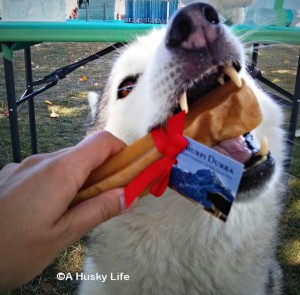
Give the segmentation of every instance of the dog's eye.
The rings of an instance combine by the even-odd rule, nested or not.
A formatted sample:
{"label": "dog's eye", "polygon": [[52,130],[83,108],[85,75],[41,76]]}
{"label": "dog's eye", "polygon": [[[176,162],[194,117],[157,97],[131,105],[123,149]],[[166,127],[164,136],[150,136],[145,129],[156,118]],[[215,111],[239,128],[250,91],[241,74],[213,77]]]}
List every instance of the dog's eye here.
{"label": "dog's eye", "polygon": [[136,75],[138,76],[134,76],[128,77],[122,81],[118,88],[118,99],[122,99],[129,95],[129,93],[133,90],[137,83],[138,77],[140,76]]}

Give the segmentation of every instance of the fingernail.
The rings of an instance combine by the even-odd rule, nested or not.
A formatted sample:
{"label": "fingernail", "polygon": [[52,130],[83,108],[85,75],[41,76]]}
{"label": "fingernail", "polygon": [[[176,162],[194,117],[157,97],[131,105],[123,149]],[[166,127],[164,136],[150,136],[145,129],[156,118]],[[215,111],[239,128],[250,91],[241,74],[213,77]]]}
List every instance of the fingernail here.
{"label": "fingernail", "polygon": [[125,197],[123,193],[119,196],[120,205],[121,207],[121,211],[125,211],[124,210],[128,208],[126,208]]}
{"label": "fingernail", "polygon": [[119,198],[120,200],[121,210],[123,211],[129,208],[132,208],[136,206],[139,200],[139,197],[136,198],[132,203],[128,204],[126,204],[125,195],[123,194],[125,193],[121,194]]}

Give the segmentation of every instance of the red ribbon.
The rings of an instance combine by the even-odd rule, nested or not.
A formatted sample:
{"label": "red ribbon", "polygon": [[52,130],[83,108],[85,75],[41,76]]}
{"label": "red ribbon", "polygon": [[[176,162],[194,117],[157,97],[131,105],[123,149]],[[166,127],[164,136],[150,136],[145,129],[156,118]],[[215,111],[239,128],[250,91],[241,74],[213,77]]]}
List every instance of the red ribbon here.
{"label": "red ribbon", "polygon": [[176,156],[185,149],[188,144],[188,142],[183,136],[185,117],[185,112],[183,111],[168,119],[167,130],[166,132],[163,128],[154,129],[151,133],[153,140],[158,151],[163,155],[162,159],[156,161],[139,174],[135,179],[126,186],[125,191],[125,201],[126,207],[130,206],[135,199],[148,187],[150,187],[150,193],[157,197],[161,196],[167,188],[173,164],[176,163]]}

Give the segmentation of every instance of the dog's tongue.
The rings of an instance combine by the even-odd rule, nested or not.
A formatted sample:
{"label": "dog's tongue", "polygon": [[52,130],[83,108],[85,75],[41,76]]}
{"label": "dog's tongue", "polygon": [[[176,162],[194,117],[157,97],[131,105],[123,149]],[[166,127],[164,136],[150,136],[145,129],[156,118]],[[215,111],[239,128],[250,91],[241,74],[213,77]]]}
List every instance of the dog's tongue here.
{"label": "dog's tongue", "polygon": [[252,153],[247,146],[247,145],[243,137],[244,136],[237,137],[239,138],[225,140],[218,144],[219,145],[215,145],[211,148],[213,149],[220,153],[225,155],[241,163],[244,163],[251,158],[252,154]]}

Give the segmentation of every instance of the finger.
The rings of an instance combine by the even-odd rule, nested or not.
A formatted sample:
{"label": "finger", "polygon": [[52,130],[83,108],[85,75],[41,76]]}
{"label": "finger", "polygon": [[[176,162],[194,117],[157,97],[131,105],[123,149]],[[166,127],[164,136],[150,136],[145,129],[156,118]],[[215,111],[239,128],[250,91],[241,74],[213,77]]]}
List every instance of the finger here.
{"label": "finger", "polygon": [[65,241],[68,237],[68,243],[72,243],[81,237],[86,233],[101,223],[108,220],[113,217],[120,214],[125,208],[125,203],[123,195],[125,189],[121,188],[118,188],[105,192],[98,196],[83,202],[79,204],[71,209],[70,208],[57,224],[60,229],[58,230],[63,230],[65,238]]}
{"label": "finger", "polygon": [[103,163],[106,159],[115,154],[121,150],[126,146],[124,142],[114,136],[110,133],[105,131],[100,131],[93,135],[89,136],[72,149],[70,149],[67,157],[67,161],[70,161],[70,165],[68,165],[72,171],[69,171],[73,174],[78,172],[79,181],[81,185],[86,179],[91,172]]}
{"label": "finger", "polygon": [[10,173],[12,172],[10,171],[14,171],[19,165],[18,163],[10,163],[6,165],[1,169],[0,168],[0,172],[4,174],[3,175]]}
{"label": "finger", "polygon": [[10,163],[3,167],[0,171],[0,184],[2,183],[6,183],[10,178],[11,176],[17,168],[19,164],[15,163]]}
{"label": "finger", "polygon": [[11,172],[12,173],[20,173],[20,172],[28,169],[46,160],[51,159],[56,156],[67,153],[70,149],[71,148],[65,148],[51,153],[37,154],[33,155],[26,158],[20,163],[10,163],[6,165],[1,169],[0,170],[0,174],[2,171],[3,175],[10,177]]}
{"label": "finger", "polygon": [[76,146],[74,147],[73,152],[85,159],[88,157],[92,158],[91,164],[86,162],[86,166],[92,167],[92,170],[96,168],[101,164],[110,156],[120,151],[126,146],[125,143],[110,133],[106,131],[100,131],[96,133],[87,137],[81,142]]}
{"label": "finger", "polygon": [[[47,165],[48,169],[51,167],[57,171],[50,173],[55,176],[56,186],[60,188],[57,195],[56,205],[64,210],[68,208],[71,202],[78,191],[92,171],[103,163],[110,156],[116,153],[125,147],[125,144],[120,140],[108,132],[104,131],[101,131],[87,137],[77,145],[54,157],[50,158],[51,162]],[[60,179],[62,183],[61,185],[57,186],[58,179]],[[62,213],[60,210],[58,214]]]}

